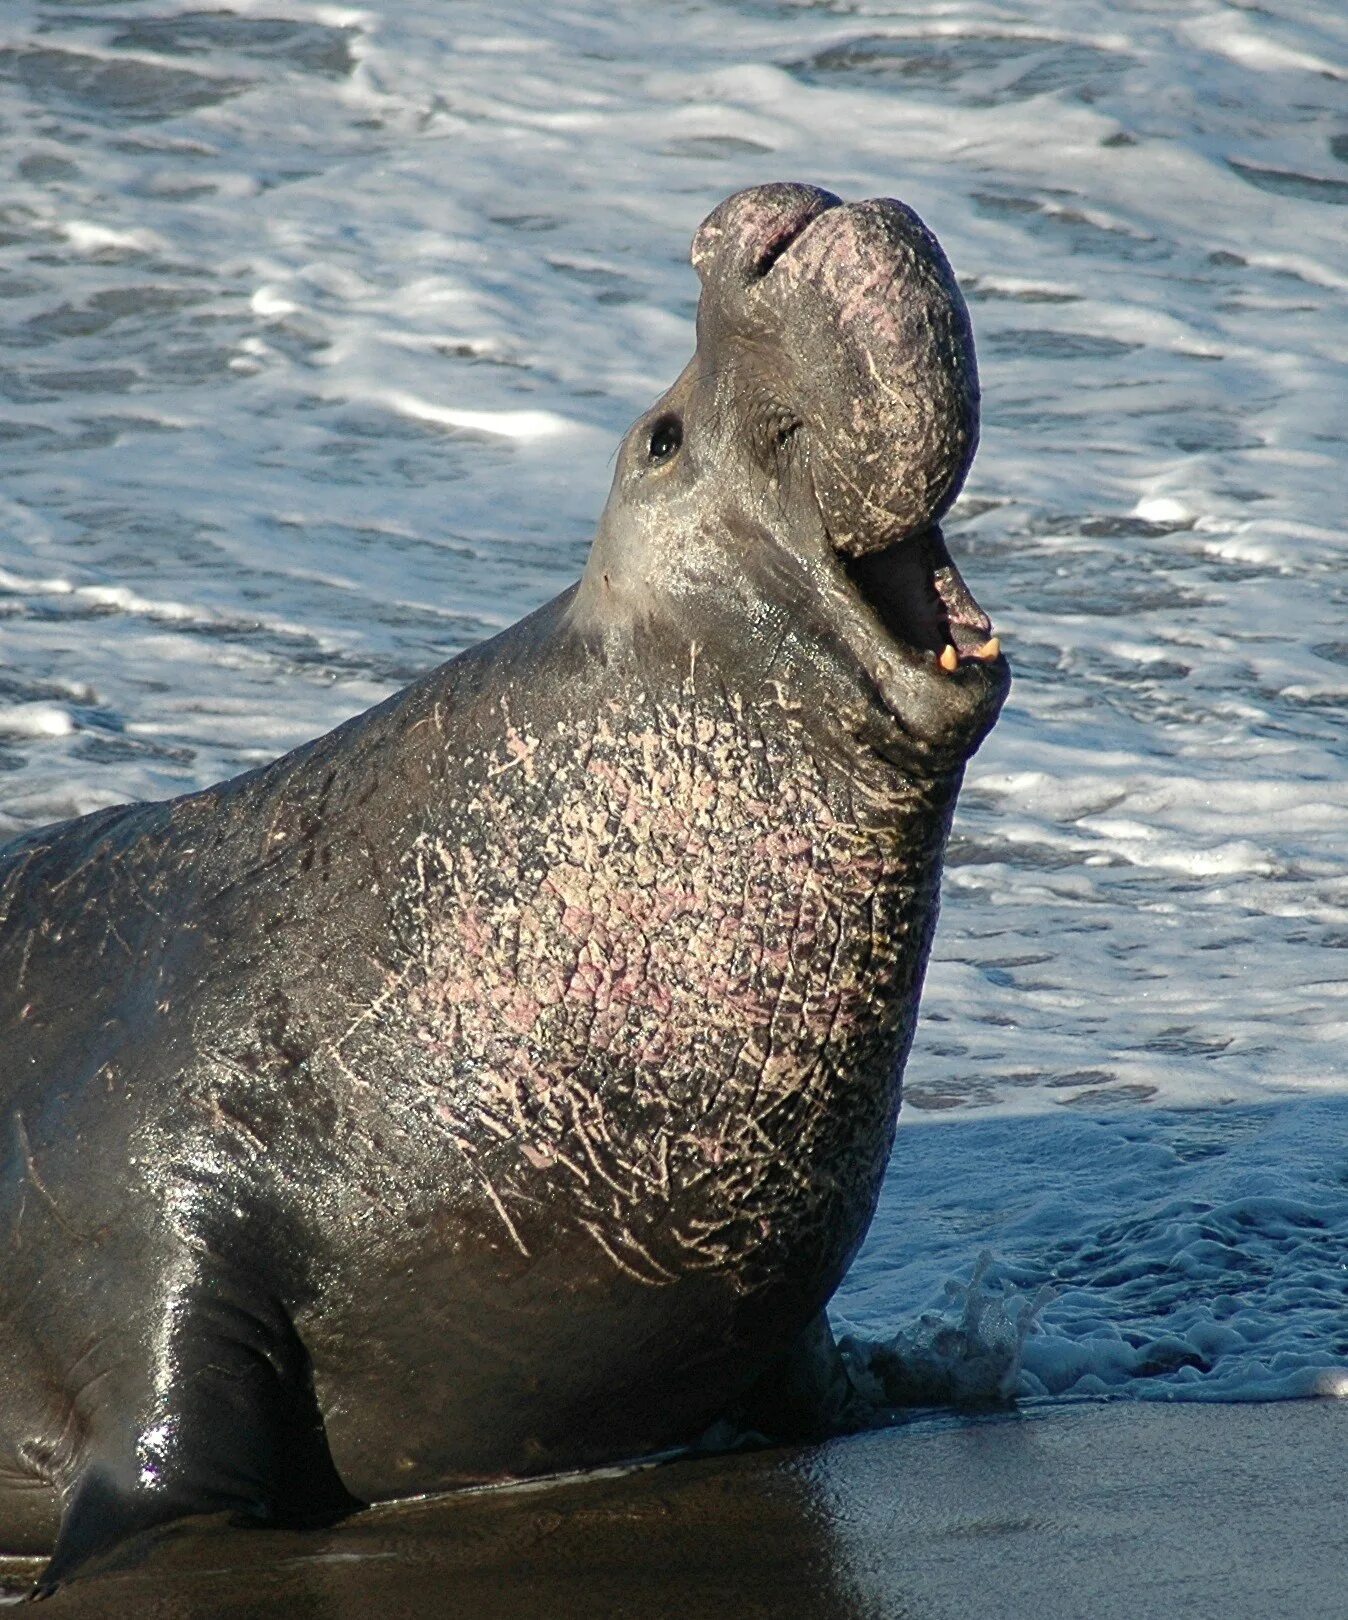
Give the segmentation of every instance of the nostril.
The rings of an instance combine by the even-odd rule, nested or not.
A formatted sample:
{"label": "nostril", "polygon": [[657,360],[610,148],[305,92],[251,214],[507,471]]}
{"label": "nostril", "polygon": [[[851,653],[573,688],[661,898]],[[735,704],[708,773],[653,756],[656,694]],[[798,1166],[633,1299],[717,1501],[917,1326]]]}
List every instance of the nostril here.
{"label": "nostril", "polygon": [[800,234],[803,224],[797,221],[785,229],[778,232],[759,253],[751,267],[751,277],[759,279],[766,277],[789,246]]}
{"label": "nostril", "polygon": [[753,260],[750,270],[751,279],[761,279],[767,276],[787,250],[820,215],[820,210],[812,209],[789,218],[780,224]]}
{"label": "nostril", "polygon": [[725,200],[702,223],[694,237],[691,249],[692,262],[708,286],[723,279],[742,285],[767,277],[782,255],[818,215],[842,204],[838,197],[817,187],[792,183],[769,183],[742,191]]}

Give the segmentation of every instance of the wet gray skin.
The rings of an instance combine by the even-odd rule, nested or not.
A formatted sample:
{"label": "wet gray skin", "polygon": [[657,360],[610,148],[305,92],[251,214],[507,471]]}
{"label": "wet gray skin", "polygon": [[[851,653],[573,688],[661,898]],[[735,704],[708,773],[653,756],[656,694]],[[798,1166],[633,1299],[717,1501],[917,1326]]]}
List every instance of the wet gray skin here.
{"label": "wet gray skin", "polygon": [[0,1073],[8,1149],[1,1206],[9,1260],[0,1279],[0,1545],[54,1553],[47,1586],[134,1530],[197,1511],[300,1524],[337,1517],[363,1502],[629,1457],[684,1443],[736,1406],[767,1432],[809,1431],[834,1419],[821,1312],[866,1231],[887,1159],[937,905],[940,864],[963,768],[1001,708],[1009,672],[935,527],[965,474],[976,440],[977,384],[967,315],[940,247],[908,209],[782,184],[722,203],[693,243],[704,287],[693,363],[627,437],[585,577],[530,617],[335,731],[256,772],[176,801],[119,808],[32,834],[0,853]]}

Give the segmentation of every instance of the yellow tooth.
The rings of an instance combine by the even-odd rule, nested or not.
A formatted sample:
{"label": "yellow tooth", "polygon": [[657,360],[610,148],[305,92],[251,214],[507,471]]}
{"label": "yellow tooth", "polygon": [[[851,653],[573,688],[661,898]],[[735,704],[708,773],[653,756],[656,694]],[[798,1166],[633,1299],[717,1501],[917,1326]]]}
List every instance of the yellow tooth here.
{"label": "yellow tooth", "polygon": [[977,648],[972,651],[971,656],[980,660],[989,661],[995,660],[999,656],[1001,651],[999,638],[994,636]]}
{"label": "yellow tooth", "polygon": [[939,662],[941,667],[948,672],[954,672],[959,666],[959,656],[955,647],[951,644],[947,644],[940,655]]}

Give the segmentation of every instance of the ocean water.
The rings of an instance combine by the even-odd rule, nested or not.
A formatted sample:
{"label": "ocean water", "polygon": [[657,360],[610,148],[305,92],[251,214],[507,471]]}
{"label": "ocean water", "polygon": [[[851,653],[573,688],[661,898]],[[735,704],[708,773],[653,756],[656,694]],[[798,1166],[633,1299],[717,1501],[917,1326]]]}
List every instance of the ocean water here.
{"label": "ocean water", "polygon": [[727,192],[768,179],[805,178],[850,196],[901,196],[941,237],[972,303],[985,391],[984,447],[948,530],[954,551],[1001,632],[1018,679],[1003,719],[968,773],[897,1148],[874,1230],[836,1302],[837,1322],[954,1393],[1229,1399],[1348,1394],[1348,586],[1344,530],[1348,323],[1348,14],[1326,2],[931,0],[496,3],[390,0],[363,8],[298,0],[5,0],[0,38],[0,835],[126,799],[179,794],[273,757],[530,609],[576,576],[606,489],[616,438],[690,353],[696,283],[685,256],[694,225]]}

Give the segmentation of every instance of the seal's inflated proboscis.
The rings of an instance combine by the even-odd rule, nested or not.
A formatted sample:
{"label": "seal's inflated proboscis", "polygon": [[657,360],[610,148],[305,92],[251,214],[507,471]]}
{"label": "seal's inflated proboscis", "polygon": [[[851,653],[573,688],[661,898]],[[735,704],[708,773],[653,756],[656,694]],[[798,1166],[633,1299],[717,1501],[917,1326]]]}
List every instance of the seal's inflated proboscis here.
{"label": "seal's inflated proboscis", "polygon": [[337,730],[252,774],[176,801],[117,808],[26,836],[0,854],[0,1075],[6,1136],[0,1293],[0,1537],[13,1549],[55,1549],[47,1585],[128,1533],[192,1512],[231,1510],[268,1522],[324,1519],[366,1501],[637,1456],[686,1441],[735,1403],[809,1402],[792,1347],[824,1343],[820,1314],[867,1229],[887,1159],[937,905],[941,859],[964,765],[995,719],[1010,680],[991,628],[953,567],[936,524],[958,491],[977,442],[977,380],[967,314],[942,250],[912,211],[888,199],[850,205],[811,187],[771,184],[728,199],[698,230],[692,257],[704,283],[694,361],[628,435],[584,578],[533,615]]}

